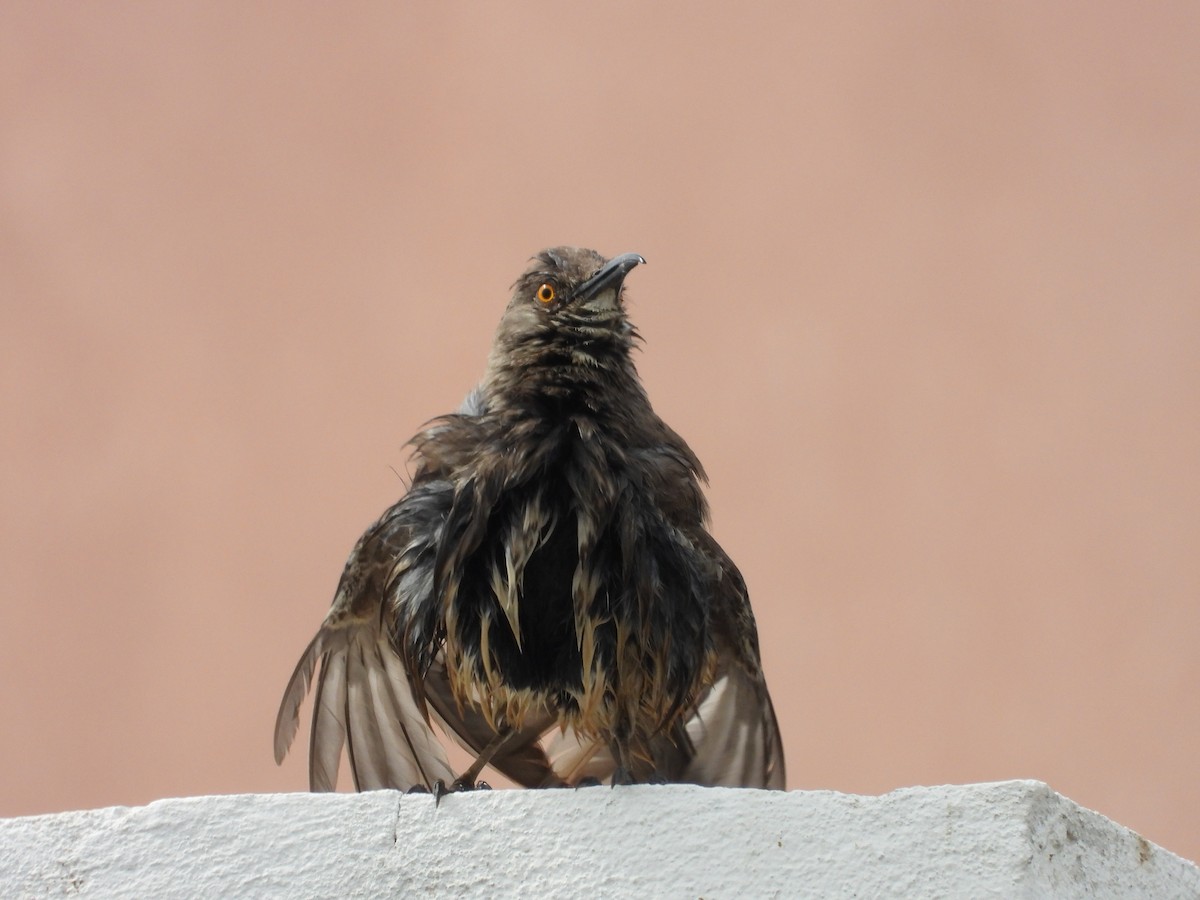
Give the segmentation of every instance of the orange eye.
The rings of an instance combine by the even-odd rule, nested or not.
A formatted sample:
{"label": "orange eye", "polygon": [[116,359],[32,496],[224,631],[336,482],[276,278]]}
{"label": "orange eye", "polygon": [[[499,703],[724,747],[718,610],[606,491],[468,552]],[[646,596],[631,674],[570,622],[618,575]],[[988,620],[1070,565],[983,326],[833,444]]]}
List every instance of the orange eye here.
{"label": "orange eye", "polygon": [[543,304],[548,304],[554,301],[556,297],[556,289],[549,283],[542,283],[538,289],[535,296]]}

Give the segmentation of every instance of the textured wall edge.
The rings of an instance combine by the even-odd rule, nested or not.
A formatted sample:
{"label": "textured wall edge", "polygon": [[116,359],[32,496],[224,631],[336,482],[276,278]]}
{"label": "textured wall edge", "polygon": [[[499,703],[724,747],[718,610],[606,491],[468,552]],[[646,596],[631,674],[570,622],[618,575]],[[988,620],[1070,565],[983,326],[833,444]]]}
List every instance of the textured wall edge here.
{"label": "textured wall edge", "polygon": [[430,796],[379,792],[357,795],[237,795],[160,800],[145,807],[105,809],[0,820],[0,896],[376,896],[387,893],[429,892],[502,896],[537,892],[547,896],[861,896],[1200,898],[1200,869],[1033,780],[989,784],[907,788],[877,797],[818,791],[771,792],[667,786],[547,791],[501,791],[447,796],[437,806]]}

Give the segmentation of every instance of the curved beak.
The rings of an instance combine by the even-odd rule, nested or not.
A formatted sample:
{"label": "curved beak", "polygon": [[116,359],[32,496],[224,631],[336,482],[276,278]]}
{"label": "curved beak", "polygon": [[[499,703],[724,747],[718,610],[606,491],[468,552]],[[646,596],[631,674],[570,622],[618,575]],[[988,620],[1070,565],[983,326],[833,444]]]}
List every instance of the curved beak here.
{"label": "curved beak", "polygon": [[625,277],[637,265],[645,263],[645,259],[638,253],[626,253],[611,259],[577,289],[575,295],[578,300],[586,302],[611,291],[614,308]]}

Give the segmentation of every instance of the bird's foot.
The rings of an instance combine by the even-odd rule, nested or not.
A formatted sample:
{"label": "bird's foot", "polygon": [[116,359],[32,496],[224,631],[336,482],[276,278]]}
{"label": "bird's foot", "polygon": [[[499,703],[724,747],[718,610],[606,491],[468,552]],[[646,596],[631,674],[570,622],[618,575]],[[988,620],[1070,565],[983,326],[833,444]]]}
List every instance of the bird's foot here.
{"label": "bird's foot", "polygon": [[462,776],[455,780],[448,789],[448,793],[455,793],[468,792],[478,790],[492,790],[491,786],[485,781],[476,781],[466,776]]}
{"label": "bird's foot", "polygon": [[598,786],[601,784],[600,780],[593,776],[587,776],[578,780],[574,785],[575,789]]}
{"label": "bird's foot", "polygon": [[434,782],[431,789],[420,783],[415,784],[406,790],[404,794],[433,794],[435,801],[435,805],[440,804],[440,800],[448,794],[465,792],[475,790],[491,790],[491,786],[485,781],[473,782],[459,777],[448,787],[443,780],[439,779]]}
{"label": "bird's foot", "polygon": [[[464,777],[460,777],[447,786],[443,780],[439,779],[433,782],[432,791],[435,802],[435,806],[439,805],[442,798],[448,794],[461,793],[479,790],[492,790],[491,785],[484,781],[476,782]],[[422,785],[417,785],[410,789],[407,793],[426,793],[430,792]]]}

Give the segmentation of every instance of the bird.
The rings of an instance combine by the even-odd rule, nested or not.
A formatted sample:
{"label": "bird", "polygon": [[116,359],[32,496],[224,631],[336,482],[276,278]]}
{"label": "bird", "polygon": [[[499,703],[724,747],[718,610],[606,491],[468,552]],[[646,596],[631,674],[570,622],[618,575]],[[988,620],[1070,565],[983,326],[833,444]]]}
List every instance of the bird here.
{"label": "bird", "polygon": [[[689,445],[654,412],[632,358],[641,341],[625,307],[624,280],[645,258],[630,252],[607,259],[594,250],[560,245],[537,253],[515,283],[494,338],[482,378],[455,412],[430,421],[412,440],[411,476],[406,493],[366,530],[350,552],[330,609],[287,683],[274,728],[274,754],[281,764],[298,732],[300,707],[315,680],[308,778],[312,791],[335,790],[344,748],[356,789],[470,790],[487,766],[527,788],[668,783],[783,789],[786,779],[781,735],[761,664],[757,629],[743,576],[709,531],[705,471]],[[460,773],[449,762],[444,737],[465,748],[475,761]]]}

